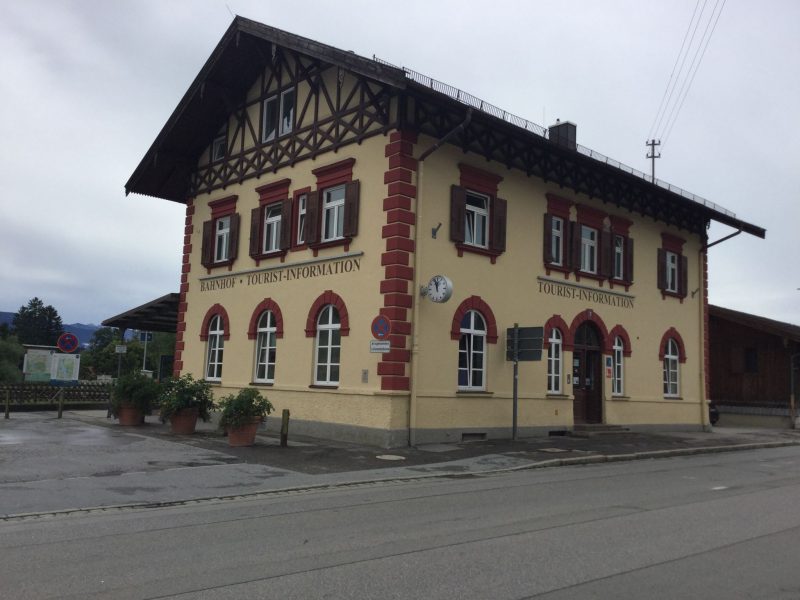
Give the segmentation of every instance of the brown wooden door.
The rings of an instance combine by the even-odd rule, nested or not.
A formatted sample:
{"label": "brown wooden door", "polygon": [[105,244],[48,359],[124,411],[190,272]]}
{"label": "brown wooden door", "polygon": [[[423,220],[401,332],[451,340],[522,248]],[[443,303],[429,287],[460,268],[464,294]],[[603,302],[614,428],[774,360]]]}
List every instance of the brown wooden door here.
{"label": "brown wooden door", "polygon": [[573,354],[572,377],[574,399],[573,406],[573,418],[575,423],[602,423],[602,357],[599,336],[592,323],[583,323],[576,333],[576,339]]}

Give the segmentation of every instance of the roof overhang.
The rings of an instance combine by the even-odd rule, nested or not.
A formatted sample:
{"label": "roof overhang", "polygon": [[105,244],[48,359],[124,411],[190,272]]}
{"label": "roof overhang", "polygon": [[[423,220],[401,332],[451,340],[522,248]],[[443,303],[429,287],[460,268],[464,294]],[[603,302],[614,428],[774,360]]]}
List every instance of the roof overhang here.
{"label": "roof overhang", "polygon": [[709,316],[732,322],[752,329],[781,337],[787,339],[796,343],[800,343],[800,326],[778,321],[755,315],[713,305],[709,305]]}
{"label": "roof overhang", "polygon": [[118,328],[122,330],[133,329],[142,331],[176,333],[177,327],[179,293],[170,293],[103,321],[102,326]]}

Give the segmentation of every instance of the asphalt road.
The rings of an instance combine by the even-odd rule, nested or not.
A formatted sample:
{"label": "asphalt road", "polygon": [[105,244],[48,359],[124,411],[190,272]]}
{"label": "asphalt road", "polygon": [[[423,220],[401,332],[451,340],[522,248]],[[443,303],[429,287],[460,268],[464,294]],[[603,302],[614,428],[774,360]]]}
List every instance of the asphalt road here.
{"label": "asphalt road", "polygon": [[166,508],[100,510],[83,514],[12,520],[0,524],[0,597],[22,600],[29,598],[282,598],[560,598],[671,599],[682,598],[799,598],[800,586],[800,448],[790,447],[754,451],[410,482],[370,484],[324,491],[285,492],[238,500],[206,501]]}

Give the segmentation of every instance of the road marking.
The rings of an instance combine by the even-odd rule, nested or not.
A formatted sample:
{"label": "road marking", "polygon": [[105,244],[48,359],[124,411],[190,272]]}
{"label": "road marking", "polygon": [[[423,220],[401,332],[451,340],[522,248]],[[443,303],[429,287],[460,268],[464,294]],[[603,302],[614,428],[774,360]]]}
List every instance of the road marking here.
{"label": "road marking", "polygon": [[713,492],[714,491],[718,491],[728,489],[728,486],[716,486],[711,488]]}

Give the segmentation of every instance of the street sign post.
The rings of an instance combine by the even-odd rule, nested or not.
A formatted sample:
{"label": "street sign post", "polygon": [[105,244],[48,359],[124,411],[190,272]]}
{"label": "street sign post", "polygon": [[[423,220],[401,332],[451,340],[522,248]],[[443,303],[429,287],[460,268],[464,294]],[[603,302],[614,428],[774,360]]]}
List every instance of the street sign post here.
{"label": "street sign post", "polygon": [[520,327],[516,322],[513,328],[507,328],[507,360],[514,361],[513,381],[512,437],[512,441],[516,441],[518,428],[518,361],[537,361],[541,360],[543,344],[543,327]]}

